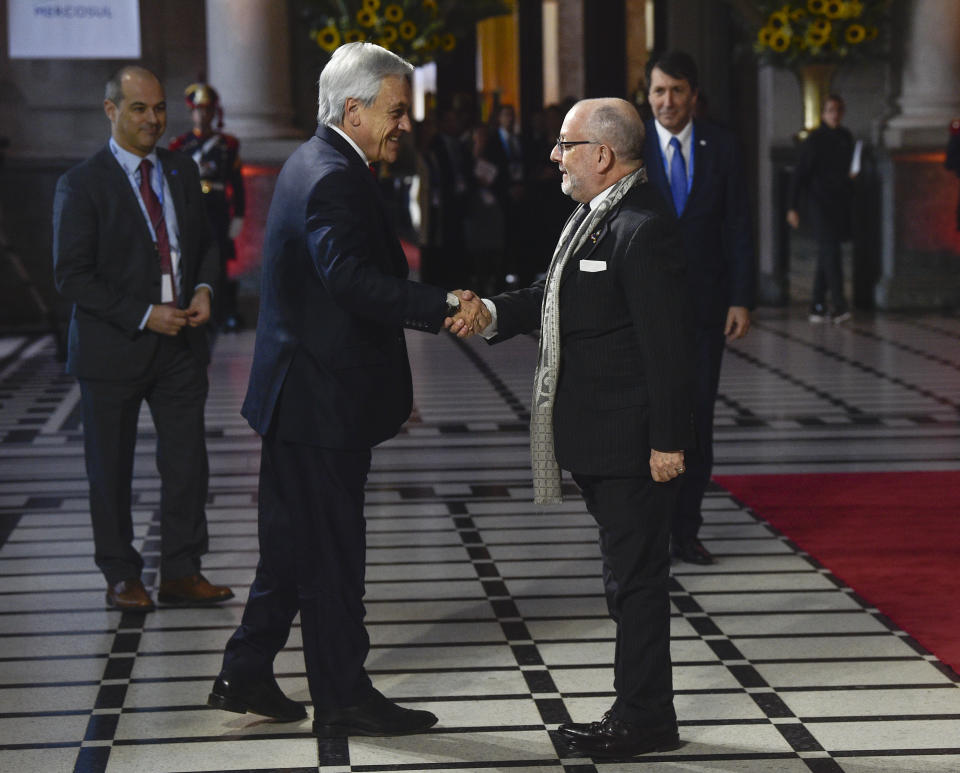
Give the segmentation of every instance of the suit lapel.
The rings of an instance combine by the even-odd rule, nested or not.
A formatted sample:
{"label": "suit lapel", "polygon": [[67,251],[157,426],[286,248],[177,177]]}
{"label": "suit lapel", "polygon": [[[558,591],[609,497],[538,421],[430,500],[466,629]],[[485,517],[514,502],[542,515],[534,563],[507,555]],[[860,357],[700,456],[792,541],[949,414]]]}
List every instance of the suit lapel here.
{"label": "suit lapel", "polygon": [[182,181],[177,170],[171,161],[169,153],[163,153],[161,149],[158,149],[158,157],[161,163],[165,180],[170,191],[179,228],[182,232],[186,217],[185,208],[186,204],[185,197],[185,192]]}
{"label": "suit lapel", "polygon": [[110,184],[112,188],[121,192],[118,200],[122,202],[121,206],[126,212],[126,217],[134,219],[138,224],[138,228],[144,241],[144,249],[148,254],[153,254],[154,241],[141,206],[125,171],[108,146],[100,152],[100,160],[110,179]]}
{"label": "suit lapel", "polygon": [[380,222],[384,240],[384,259],[392,273],[404,279],[409,275],[409,266],[404,252],[391,223],[384,199],[376,180],[355,149],[338,132],[327,126],[318,126],[316,136],[331,146],[347,159],[352,173],[356,175],[361,186],[365,189]]}
{"label": "suit lapel", "polygon": [[570,257],[565,266],[561,278],[561,286],[574,272],[579,270],[579,264],[581,260],[589,259],[608,233],[610,229],[610,220],[616,216],[616,207],[598,224],[588,236],[585,243]]}
{"label": "suit lapel", "polygon": [[699,190],[703,187],[704,181],[710,177],[714,161],[712,144],[709,136],[709,132],[705,132],[702,122],[694,121],[694,128],[693,141],[691,147],[691,154],[693,158],[693,180],[686,207],[690,207],[690,202],[694,200]]}

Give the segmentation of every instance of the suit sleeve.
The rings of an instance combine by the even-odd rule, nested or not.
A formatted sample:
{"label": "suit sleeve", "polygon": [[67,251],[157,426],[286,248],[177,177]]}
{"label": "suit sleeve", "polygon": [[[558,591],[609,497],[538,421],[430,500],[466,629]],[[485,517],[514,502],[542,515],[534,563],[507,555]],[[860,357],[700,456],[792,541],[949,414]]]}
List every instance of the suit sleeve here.
{"label": "suit sleeve", "polygon": [[307,205],[307,242],[309,253],[320,279],[338,305],[350,314],[384,324],[410,327],[436,333],[442,326],[446,310],[446,291],[386,273],[380,268],[391,256],[375,256],[374,249],[389,249],[389,245],[377,245],[371,231],[379,227],[372,216],[368,194],[348,170],[327,174],[315,185]]}
{"label": "suit sleeve", "polygon": [[541,310],[545,288],[545,279],[541,279],[530,287],[497,295],[490,299],[495,305],[497,312],[497,335],[487,342],[493,344],[502,342],[518,334],[527,333],[540,329],[541,323]]}
{"label": "suit sleeve", "polygon": [[61,177],[56,186],[53,216],[53,237],[54,281],[59,293],[88,313],[115,325],[132,338],[140,332],[140,326],[150,302],[124,294],[115,283],[102,272],[98,262],[98,252],[101,236],[101,214],[88,186],[70,174]]}
{"label": "suit sleeve", "polygon": [[756,286],[756,271],[752,228],[747,187],[742,171],[743,167],[735,142],[731,142],[728,155],[729,169],[726,179],[725,204],[726,209],[723,219],[723,231],[724,247],[728,262],[728,275],[730,279],[730,296],[728,306],[742,306],[752,310],[755,306]]}
{"label": "suit sleeve", "polygon": [[623,287],[629,312],[641,347],[649,410],[649,444],[652,449],[667,452],[691,449],[695,443],[692,420],[691,363],[691,332],[689,303],[684,275],[683,246],[672,222],[660,217],[654,217],[647,220],[635,231],[619,264],[618,275]]}

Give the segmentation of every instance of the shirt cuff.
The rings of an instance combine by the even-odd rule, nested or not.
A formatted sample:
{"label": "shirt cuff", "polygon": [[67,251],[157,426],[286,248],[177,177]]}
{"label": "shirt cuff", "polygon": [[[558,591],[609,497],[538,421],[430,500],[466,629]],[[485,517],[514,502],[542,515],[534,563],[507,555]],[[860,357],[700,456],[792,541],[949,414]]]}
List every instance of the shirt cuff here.
{"label": "shirt cuff", "polygon": [[479,334],[482,338],[489,340],[496,336],[498,332],[497,312],[495,304],[490,300],[482,297],[482,301],[490,312],[492,317],[492,322]]}
{"label": "shirt cuff", "polygon": [[153,304],[150,304],[147,309],[140,323],[139,328],[141,331],[145,329],[148,320],[153,308]]}

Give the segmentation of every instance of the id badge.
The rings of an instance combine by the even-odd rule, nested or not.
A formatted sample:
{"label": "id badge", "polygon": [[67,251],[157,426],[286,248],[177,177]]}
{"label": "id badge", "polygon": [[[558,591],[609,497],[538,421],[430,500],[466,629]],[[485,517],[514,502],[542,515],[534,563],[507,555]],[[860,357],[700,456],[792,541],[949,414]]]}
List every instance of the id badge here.
{"label": "id badge", "polygon": [[161,302],[165,304],[173,302],[174,298],[173,293],[172,274],[166,273],[161,275]]}

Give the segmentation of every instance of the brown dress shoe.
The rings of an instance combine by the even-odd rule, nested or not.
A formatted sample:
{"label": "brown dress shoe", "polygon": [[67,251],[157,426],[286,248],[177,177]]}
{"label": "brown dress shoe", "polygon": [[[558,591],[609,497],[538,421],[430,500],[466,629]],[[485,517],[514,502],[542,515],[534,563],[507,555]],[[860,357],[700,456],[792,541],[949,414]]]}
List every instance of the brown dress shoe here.
{"label": "brown dress shoe", "polygon": [[173,580],[165,580],[161,582],[158,591],[158,600],[165,604],[195,604],[202,605],[219,603],[233,598],[234,594],[229,587],[212,585],[200,573]]}
{"label": "brown dress shoe", "polygon": [[106,603],[108,607],[124,610],[147,612],[153,611],[155,606],[141,580],[139,578],[123,580],[107,587],[106,596]]}

